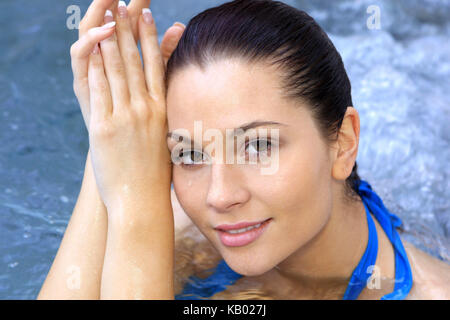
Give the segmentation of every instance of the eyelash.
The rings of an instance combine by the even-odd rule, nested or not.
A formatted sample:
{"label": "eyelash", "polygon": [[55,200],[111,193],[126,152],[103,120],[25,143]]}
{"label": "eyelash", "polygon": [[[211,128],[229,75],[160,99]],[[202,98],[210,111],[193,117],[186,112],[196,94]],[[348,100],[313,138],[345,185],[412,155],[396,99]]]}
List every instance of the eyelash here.
{"label": "eyelash", "polygon": [[[274,145],[270,140],[270,136],[269,139],[256,139],[252,140],[245,144],[245,150],[247,150],[247,148],[251,143],[258,142],[258,147],[260,144],[260,142],[264,142],[264,145],[268,147],[266,148],[270,151]],[[202,164],[203,163],[196,164],[194,161],[194,164],[186,164],[183,162],[181,162],[181,166],[186,168],[189,169],[194,168],[194,167]],[[192,155],[192,152],[200,152],[195,150],[194,151],[190,150],[182,152],[180,157],[183,158],[185,154],[191,153]],[[258,157],[260,152],[258,150]]]}

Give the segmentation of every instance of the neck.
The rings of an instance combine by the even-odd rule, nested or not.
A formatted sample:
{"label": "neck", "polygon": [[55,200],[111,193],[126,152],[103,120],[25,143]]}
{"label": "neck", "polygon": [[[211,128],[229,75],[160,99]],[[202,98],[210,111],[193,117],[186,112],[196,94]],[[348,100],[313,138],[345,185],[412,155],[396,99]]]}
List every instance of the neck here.
{"label": "neck", "polygon": [[322,299],[323,297],[340,299],[345,291],[353,271],[359,262],[366,249],[368,238],[368,228],[364,204],[360,201],[355,202],[335,201],[329,221],[317,235],[274,269],[277,278],[285,283],[285,287],[298,289],[299,295],[319,295]]}

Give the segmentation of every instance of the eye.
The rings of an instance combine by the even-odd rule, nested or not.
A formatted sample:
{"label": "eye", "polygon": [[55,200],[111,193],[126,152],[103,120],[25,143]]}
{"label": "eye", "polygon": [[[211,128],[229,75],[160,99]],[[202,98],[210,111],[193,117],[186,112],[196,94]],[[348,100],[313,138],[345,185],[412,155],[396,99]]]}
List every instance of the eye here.
{"label": "eye", "polygon": [[255,139],[246,144],[246,152],[248,148],[249,152],[249,153],[254,152],[256,153],[252,153],[257,156],[261,156],[261,153],[264,153],[268,156],[272,148],[272,144],[270,140],[262,139]]}
{"label": "eye", "polygon": [[200,152],[196,150],[187,150],[180,153],[181,162],[182,166],[191,167],[193,166],[202,164],[203,162],[202,152]]}

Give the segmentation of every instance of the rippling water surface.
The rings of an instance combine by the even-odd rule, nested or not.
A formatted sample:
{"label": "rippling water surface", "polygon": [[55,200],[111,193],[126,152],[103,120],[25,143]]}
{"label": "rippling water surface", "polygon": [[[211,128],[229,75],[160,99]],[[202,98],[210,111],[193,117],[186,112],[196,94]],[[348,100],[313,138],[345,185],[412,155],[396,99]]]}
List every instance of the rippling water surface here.
{"label": "rippling water surface", "polygon": [[[450,261],[450,125],[450,99],[449,93],[450,66],[449,25],[450,1],[441,0],[355,1],[320,1],[284,1],[308,12],[328,33],[343,57],[352,85],[353,103],[360,113],[361,127],[358,160],[360,176],[371,184],[390,210],[401,217],[408,232],[402,237],[442,260]],[[84,15],[90,1],[16,0],[0,1],[0,142],[0,299],[35,299],[44,280],[59,245],[79,192],[88,145],[87,132],[73,91],[69,49],[77,36],[77,31],[66,28],[66,8],[71,5],[79,5]],[[153,0],[152,9],[161,34],[175,21],[187,22],[197,13],[222,1]],[[366,22],[372,13],[366,11],[371,4],[380,8],[380,29],[369,29]]]}

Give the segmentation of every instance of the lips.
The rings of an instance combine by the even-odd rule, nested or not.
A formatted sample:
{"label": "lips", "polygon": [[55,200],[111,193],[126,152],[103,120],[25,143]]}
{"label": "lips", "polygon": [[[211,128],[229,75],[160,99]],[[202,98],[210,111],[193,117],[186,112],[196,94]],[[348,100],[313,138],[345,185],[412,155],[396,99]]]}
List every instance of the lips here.
{"label": "lips", "polygon": [[224,224],[220,225],[215,228],[217,230],[227,231],[232,230],[236,230],[253,226],[257,225],[271,219],[270,217],[269,219],[257,221],[255,222],[242,222],[235,224]]}
{"label": "lips", "polygon": [[270,218],[265,220],[254,222],[244,222],[232,225],[221,225],[215,228],[218,232],[218,236],[223,245],[230,247],[238,247],[247,245],[253,242],[261,236],[268,227],[272,219]]}

